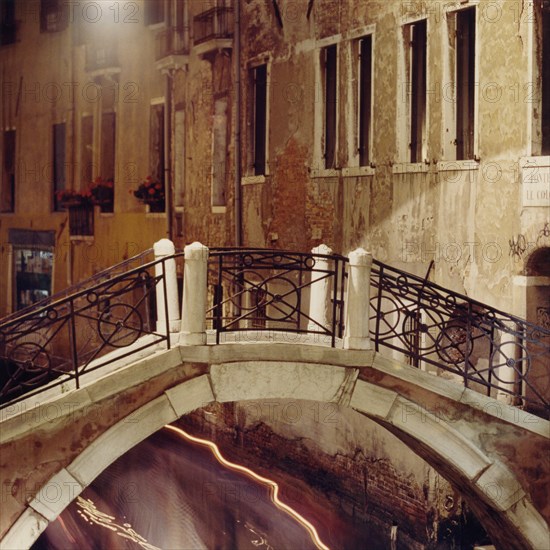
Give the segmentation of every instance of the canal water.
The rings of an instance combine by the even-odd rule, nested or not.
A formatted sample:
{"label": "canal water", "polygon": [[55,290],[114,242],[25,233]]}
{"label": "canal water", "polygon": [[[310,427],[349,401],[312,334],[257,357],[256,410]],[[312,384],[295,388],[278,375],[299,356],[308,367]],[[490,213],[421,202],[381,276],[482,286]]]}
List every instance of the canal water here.
{"label": "canal water", "polygon": [[347,522],[332,505],[303,488],[299,480],[277,478],[278,484],[237,468],[204,444],[192,440],[171,428],[165,428],[138,445],[120,458],[96,479],[44,532],[33,546],[34,550],[174,549],[183,550],[215,549],[220,550],[306,550],[320,548],[344,550],[390,548],[389,541],[383,541]]}

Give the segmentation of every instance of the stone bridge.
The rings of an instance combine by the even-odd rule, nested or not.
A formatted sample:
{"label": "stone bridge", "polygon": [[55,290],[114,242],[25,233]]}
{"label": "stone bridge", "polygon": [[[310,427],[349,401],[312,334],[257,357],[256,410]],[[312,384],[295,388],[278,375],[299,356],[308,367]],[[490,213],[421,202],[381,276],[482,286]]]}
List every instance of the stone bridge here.
{"label": "stone bridge", "polygon": [[[281,323],[289,318],[289,310],[301,312],[281,286],[282,278],[300,288],[288,275],[269,275],[270,286],[260,292],[266,277],[250,286],[257,300],[254,305],[238,302],[238,317],[223,315],[223,300],[215,299],[211,311],[212,330],[208,330],[207,262],[203,246],[186,249],[183,294],[183,318],[179,319],[179,297],[169,278],[176,273],[171,252],[162,263],[164,276],[153,280],[157,307],[157,328],[147,333],[140,324],[139,337],[130,339],[131,318],[138,309],[121,310],[124,319],[115,321],[114,293],[109,294],[109,307],[97,305],[106,294],[95,287],[81,295],[98,310],[99,332],[108,344],[105,355],[77,356],[72,339],[73,362],[88,368],[74,371],[57,370],[54,377],[34,392],[32,384],[0,409],[0,467],[2,486],[1,549],[28,548],[70,502],[117,458],[165,425],[209,403],[284,398],[330,402],[354,409],[386,428],[460,490],[498,548],[548,548],[550,508],[547,492],[549,472],[549,422],[506,402],[491,384],[487,396],[479,391],[479,379],[472,388],[409,364],[400,356],[386,354],[371,346],[368,311],[371,298],[365,288],[371,275],[369,258],[363,251],[349,257],[343,330],[338,332],[338,283],[320,275],[332,271],[324,266],[309,281],[309,306],[300,331],[283,330]],[[18,347],[34,354],[34,361],[26,359],[26,376],[35,375],[46,356],[52,372],[53,348],[27,339]],[[41,322],[63,322],[62,310],[48,304],[40,316]],[[247,330],[221,330],[236,319],[247,322]],[[74,337],[76,304],[73,299],[67,323]],[[464,349],[457,345],[445,348],[447,354]],[[257,327],[261,311],[267,326]],[[454,335],[462,327],[453,320],[452,326]],[[467,348],[467,356],[474,356],[474,343]],[[241,312],[256,312],[252,321]],[[67,381],[77,380],[76,387],[69,387]],[[255,262],[245,257],[248,269]],[[242,290],[243,270],[238,272]],[[435,339],[443,345],[440,333]]]}

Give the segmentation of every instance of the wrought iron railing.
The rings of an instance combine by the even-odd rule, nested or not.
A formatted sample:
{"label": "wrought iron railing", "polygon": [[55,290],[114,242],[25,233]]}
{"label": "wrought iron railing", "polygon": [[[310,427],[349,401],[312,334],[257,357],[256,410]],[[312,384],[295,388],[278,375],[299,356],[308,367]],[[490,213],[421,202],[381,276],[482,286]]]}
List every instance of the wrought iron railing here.
{"label": "wrought iron railing", "polygon": [[[220,342],[221,333],[235,331],[279,331],[317,334],[326,336],[334,347],[336,339],[343,336],[343,307],[346,258],[336,255],[309,254],[260,249],[214,249],[210,253],[208,282],[211,307],[206,311],[209,328],[216,330],[216,343]],[[331,299],[330,310],[321,318],[313,318],[309,309],[310,293],[313,283],[320,283],[324,281],[330,285]]]}
{"label": "wrought iron railing", "polygon": [[43,308],[49,304],[60,300],[78,292],[95,286],[102,282],[112,279],[116,276],[127,272],[131,269],[152,261],[153,248],[149,248],[125,260],[98,272],[93,275],[54,294],[6,316],[0,319],[0,326],[2,326],[8,321],[25,315],[39,308]]}
{"label": "wrought iron railing", "polygon": [[[432,283],[374,260],[371,275],[371,336],[377,352],[383,348],[414,367],[448,373],[466,386],[492,397],[506,397],[509,403],[524,407],[541,416],[550,416],[550,328],[535,325]],[[115,267],[101,273],[85,283],[85,288],[72,288],[70,295],[34,305],[30,310],[0,321],[0,404],[12,403],[49,387],[73,382],[77,388],[82,375],[150,346],[164,342],[170,347],[169,335],[155,327],[155,291],[162,284],[166,328],[169,324],[166,296],[165,262],[183,253],[133,267],[149,250]],[[260,249],[210,249],[208,275],[209,303],[207,318],[208,328],[215,331],[217,344],[223,334],[242,331],[307,333],[322,336],[323,341],[333,346],[344,334],[344,304],[347,258],[337,255],[312,254]],[[321,297],[324,305],[321,311],[314,303]],[[137,341],[144,334],[151,337]],[[119,353],[106,355],[117,348]]]}
{"label": "wrought iron railing", "polygon": [[188,45],[185,40],[184,29],[176,27],[168,27],[157,32],[155,39],[156,45],[155,57],[157,61],[171,55],[188,55]]}
{"label": "wrought iron railing", "polygon": [[72,206],[68,208],[69,218],[69,234],[72,236],[94,236],[94,208],[92,204],[88,205]]}
{"label": "wrought iron railing", "polygon": [[233,34],[233,8],[218,6],[201,13],[194,17],[194,44],[197,45],[205,42],[209,40],[217,39],[232,38]]}
{"label": "wrought iron railing", "polygon": [[[83,375],[149,347],[165,342],[170,347],[169,331],[157,329],[155,316],[156,290],[160,284],[163,291],[164,311],[168,312],[165,271],[167,257],[141,266],[73,294],[68,297],[34,309],[25,315],[0,323],[0,405],[14,402],[40,392],[44,389],[63,384],[73,384],[77,389]],[[163,326],[168,327],[168,313]],[[107,354],[119,350],[114,356]],[[151,337],[137,341],[147,335]]]}
{"label": "wrought iron railing", "polygon": [[405,272],[395,269],[375,260],[371,274],[371,336],[377,351],[382,345],[403,356],[412,366],[428,369],[435,367],[458,376],[465,386],[495,397],[499,394],[507,396],[510,403],[525,406],[531,410],[545,415],[549,414],[550,378],[548,374],[550,363],[550,331]]}

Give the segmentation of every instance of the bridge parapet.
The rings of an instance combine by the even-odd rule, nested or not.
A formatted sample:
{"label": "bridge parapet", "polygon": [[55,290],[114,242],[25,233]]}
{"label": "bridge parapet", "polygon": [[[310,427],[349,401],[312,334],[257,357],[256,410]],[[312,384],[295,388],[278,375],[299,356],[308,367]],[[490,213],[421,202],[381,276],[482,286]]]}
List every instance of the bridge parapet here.
{"label": "bridge parapet", "polygon": [[[320,344],[360,350],[376,349],[405,364],[451,379],[486,395],[546,417],[550,415],[550,331],[375,260],[363,248],[350,253],[348,258],[335,254],[324,244],[307,253],[259,249],[210,249],[197,242],[176,253],[171,242],[164,239],[155,244],[155,260],[54,302],[0,323],[0,360],[2,367],[0,383],[0,404],[6,405],[58,385],[60,392],[78,386],[82,375],[149,348],[185,345],[219,344],[230,341],[273,340],[284,336],[290,344],[292,333]],[[182,308],[180,313],[176,264],[183,262]]]}

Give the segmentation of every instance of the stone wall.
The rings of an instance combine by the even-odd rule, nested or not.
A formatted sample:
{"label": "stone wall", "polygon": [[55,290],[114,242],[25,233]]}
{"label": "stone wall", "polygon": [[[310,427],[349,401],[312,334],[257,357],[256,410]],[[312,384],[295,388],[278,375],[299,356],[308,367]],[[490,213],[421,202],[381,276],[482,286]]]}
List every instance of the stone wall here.
{"label": "stone wall", "polygon": [[466,507],[460,496],[447,482],[396,438],[358,413],[331,403],[284,400],[213,405],[185,416],[177,422],[194,434],[214,440],[220,447],[225,456],[276,479],[280,478],[282,496],[286,492],[290,502],[298,500],[288,480],[294,478],[304,482],[318,494],[321,502],[325,499],[336,507],[347,521],[362,533],[388,543],[391,525],[397,525],[400,542],[407,548],[443,548],[454,543],[483,542],[484,531]]}

